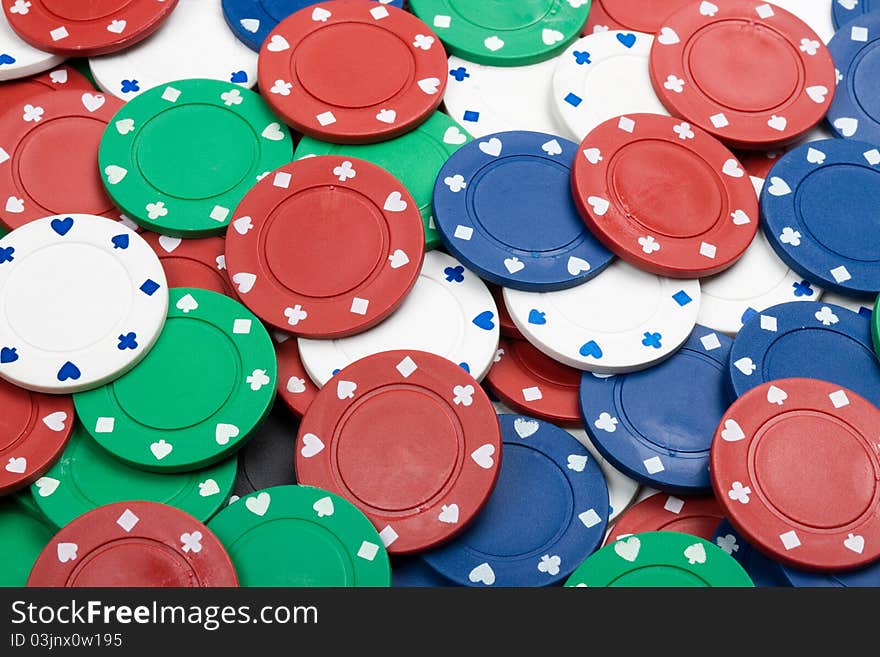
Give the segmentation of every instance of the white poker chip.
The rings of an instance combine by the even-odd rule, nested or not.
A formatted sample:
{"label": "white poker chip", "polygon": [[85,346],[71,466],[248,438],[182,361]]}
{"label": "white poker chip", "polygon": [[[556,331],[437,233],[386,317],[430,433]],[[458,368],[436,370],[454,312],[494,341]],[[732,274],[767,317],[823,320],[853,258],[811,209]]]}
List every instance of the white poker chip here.
{"label": "white poker chip", "polygon": [[[824,290],[810,283],[794,272],[776,255],[763,233],[760,229],[740,260],[724,272],[701,280],[701,300],[698,323],[712,329],[734,336],[752,315],[777,304],[793,301],[817,301],[822,297]],[[753,176],[751,179],[758,195],[763,185],[763,180]]]}
{"label": "white poker chip", "polygon": [[767,0],[771,4],[783,8],[802,20],[827,44],[835,32],[832,17],[831,5],[833,0]]}
{"label": "white poker chip", "polygon": [[553,107],[569,132],[579,141],[597,126],[607,120],[622,115],[637,113],[669,115],[654,91],[649,72],[649,57],[653,40],[651,35],[638,32],[609,31],[594,33],[575,42],[559,58],[553,77]]}
{"label": "white poker chip", "polygon": [[525,292],[504,288],[504,300],[511,317],[525,338],[537,348],[555,360],[575,368],[602,374],[626,373],[645,369],[664,360],[676,352],[685,342],[694,328],[699,310],[701,293],[699,280],[669,279],[642,271],[618,259],[598,276],[579,286],[563,291],[543,293]]}
{"label": "white poker chip", "polygon": [[123,375],[148,353],[164,327],[168,304],[168,290],[164,271],[156,254],[139,235],[118,222],[92,215],[74,214],[48,217],[25,224],[0,240],[0,376],[20,387],[47,393],[73,393],[98,387]]}
{"label": "white poker chip", "polygon": [[113,54],[90,58],[89,63],[94,78],[101,89],[124,100],[128,100],[151,88],[178,80],[196,78],[211,79],[235,83],[247,88],[253,87],[257,81],[257,53],[251,50],[236,38],[225,22],[220,0],[184,0],[155,33],[135,46]]}
{"label": "white poker chip", "polygon": [[40,73],[64,61],[64,57],[36,49],[21,39],[12,29],[9,25],[4,11],[0,10],[0,81],[7,81]]}
{"label": "white poker chip", "polygon": [[412,290],[398,310],[382,323],[360,334],[335,340],[298,339],[301,361],[307,372],[317,385],[322,386],[339,370],[364,357],[389,350],[417,350],[429,352],[448,359],[468,370],[475,379],[480,380],[488,373],[497,352],[500,331],[497,309],[494,299],[483,281],[453,258],[438,251],[427,252],[418,278]]}
{"label": "white poker chip", "polygon": [[570,138],[569,133],[556,114],[552,98],[552,79],[558,58],[553,58],[537,64],[513,67],[497,67],[473,63],[451,55],[448,62],[449,74],[444,100],[446,112],[476,138],[499,132],[522,130],[545,133]]}

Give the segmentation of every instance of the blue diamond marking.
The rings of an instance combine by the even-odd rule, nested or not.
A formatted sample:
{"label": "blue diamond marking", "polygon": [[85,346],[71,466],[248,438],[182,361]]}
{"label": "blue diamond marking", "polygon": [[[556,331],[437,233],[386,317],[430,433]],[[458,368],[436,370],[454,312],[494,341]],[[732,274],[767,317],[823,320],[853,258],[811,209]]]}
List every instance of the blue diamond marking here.
{"label": "blue diamond marking", "polygon": [[692,302],[692,298],[682,289],[675,294],[671,297],[681,306],[684,306]]}
{"label": "blue diamond marking", "polygon": [[574,107],[578,107],[583,101],[582,98],[573,93],[569,93],[564,97],[564,101]]}

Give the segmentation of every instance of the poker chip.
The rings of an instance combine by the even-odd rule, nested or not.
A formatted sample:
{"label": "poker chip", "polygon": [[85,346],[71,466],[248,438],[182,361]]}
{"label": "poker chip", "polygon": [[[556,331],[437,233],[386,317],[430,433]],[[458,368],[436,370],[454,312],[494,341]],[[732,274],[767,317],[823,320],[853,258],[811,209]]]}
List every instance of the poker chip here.
{"label": "poker chip", "polygon": [[407,133],[426,120],[441,103],[446,85],[446,55],[440,41],[430,28],[410,14],[396,7],[356,0],[338,0],[331,3],[320,3],[295,13],[278,24],[262,45],[259,60],[259,85],[272,109],[287,123],[306,135],[337,143],[369,143],[387,140]]}
{"label": "poker chip", "polygon": [[871,319],[875,300],[871,299],[858,299],[841,295],[833,292],[825,292],[822,296],[822,301],[826,304],[830,304],[837,305],[857,313]]}
{"label": "poker chip", "polygon": [[503,299],[503,288],[488,283],[488,287],[496,304],[501,336],[518,340],[524,340],[524,338],[510,316]]}
{"label": "poker chip", "polygon": [[758,194],[759,194],[764,182],[772,168],[784,153],[782,150],[768,151],[747,151],[737,150],[735,154],[745,170],[750,176]]}
{"label": "poker chip", "polygon": [[730,556],[710,542],[698,537],[670,531],[666,532],[649,532],[628,536],[604,547],[588,558],[572,575],[566,582],[565,587],[727,587],[752,587],[753,583],[744,569]]}
{"label": "poker chip", "polygon": [[278,368],[278,393],[281,400],[296,416],[302,417],[308,409],[318,392],[319,388],[311,379],[303,365],[297,340],[291,335],[278,332],[273,334]]}
{"label": "poker chip", "polygon": [[[222,0],[222,5],[225,18],[229,27],[241,41],[254,51],[259,51],[269,33],[283,20],[295,12],[305,8],[319,3],[315,0],[285,0],[279,1],[253,0]],[[372,0],[385,5],[389,5],[402,8],[405,0]]]}
{"label": "poker chip", "polygon": [[230,279],[226,274],[225,255],[225,240],[221,237],[210,237],[186,240],[176,237],[149,232],[145,232],[140,235],[151,247],[159,258],[167,277],[169,287],[189,287],[209,290],[232,297],[237,298]]}
{"label": "poker chip", "polygon": [[[608,31],[589,35],[573,43],[561,57],[553,75],[552,92],[554,109],[570,133],[580,140],[605,121],[619,116],[640,113],[667,115],[665,108],[657,97],[650,79],[648,61],[653,41],[652,35],[639,32]],[[628,80],[624,87],[619,83],[622,79]]]}
{"label": "poker chip", "polygon": [[233,587],[237,585],[236,573],[224,547],[207,527],[188,514],[170,506],[148,501],[125,501],[100,507],[78,517],[56,534],[40,554],[27,581],[28,587],[127,587]]}
{"label": "poker chip", "polygon": [[642,2],[638,0],[593,0],[590,10],[588,20],[583,30],[584,34],[601,33],[612,30],[634,30],[651,34],[658,32],[665,18],[693,0],[655,0],[649,3]]}
{"label": "poker chip", "polygon": [[561,425],[581,425],[578,395],[581,372],[557,362],[545,355],[525,340],[501,339],[499,347],[497,360],[488,373],[486,382],[495,394],[507,405],[518,412]]}
{"label": "poker chip", "polygon": [[0,81],[6,81],[21,78],[43,72],[62,63],[64,58],[59,55],[35,48],[20,38],[10,26],[4,10],[0,14]]}
{"label": "poker chip", "polygon": [[731,398],[727,385],[727,368],[732,339],[698,325],[683,346],[670,358],[657,366],[638,372],[609,377],[597,377],[589,373],[583,375],[580,386],[580,404],[585,426],[594,445],[615,467],[641,483],[663,490],[691,493],[707,492],[712,487],[707,470],[711,443],[717,423],[729,406]]}
{"label": "poker chip", "polygon": [[831,104],[836,84],[834,65],[822,40],[809,26],[792,14],[763,0],[732,0],[720,4],[690,2],[664,20],[650,58],[651,77],[658,96],[670,112],[687,120],[730,145],[745,149],[768,148],[793,141],[819,123]]}
{"label": "poker chip", "polygon": [[780,577],[788,585],[799,588],[875,588],[880,586],[880,561],[876,561],[869,566],[851,571],[834,573],[823,572],[819,573],[799,570],[778,564],[777,568],[781,573]]}
{"label": "poker chip", "polygon": [[559,0],[532,0],[514,5],[505,2],[472,4],[450,0],[410,0],[409,8],[422,20],[436,31],[450,53],[477,63],[500,66],[517,66],[537,63],[552,57],[560,52],[579,35],[590,9],[590,3]]}
{"label": "poker chip", "polygon": [[607,525],[608,507],[608,489],[601,471],[586,449],[568,433],[551,424],[523,416],[502,415],[498,417],[504,442],[500,473],[496,487],[483,511],[459,537],[443,547],[422,555],[428,564],[446,578],[465,586],[505,587],[546,586],[561,582],[601,543]]}
{"label": "poker chip", "polygon": [[[84,91],[93,91],[94,89],[86,77],[74,68],[65,64],[63,64],[43,73],[3,83],[0,87],[0,100],[5,108],[23,107],[29,99],[45,92],[63,90],[80,89]],[[2,53],[0,53],[0,60],[2,60]]]}
{"label": "poker chip", "polygon": [[853,20],[878,9],[880,9],[880,5],[874,0],[834,0],[832,4],[832,15],[835,27],[842,28]]}
{"label": "poker chip", "polygon": [[723,518],[723,513],[714,497],[679,497],[661,493],[651,496],[626,510],[618,519],[606,537],[604,545],[609,545],[626,536],[648,532],[672,531],[711,540]]}
{"label": "poker chip", "polygon": [[451,55],[448,61],[448,82],[444,98],[445,111],[477,138],[500,132],[522,130],[531,130],[554,135],[567,136],[565,125],[557,118],[551,101],[552,93],[551,82],[559,59],[555,57],[539,63],[521,66],[490,66],[471,62]]}
{"label": "poker chip", "polygon": [[208,80],[180,80],[151,90],[124,105],[113,118],[100,143],[99,165],[107,191],[116,204],[139,225],[163,234],[181,237],[198,237],[220,234],[226,229],[233,211],[260,176],[290,160],[292,152],[290,135],[257,94],[232,84]]}
{"label": "poker chip", "polygon": [[397,588],[412,588],[445,587],[456,586],[452,582],[448,581],[437,573],[419,557],[400,557],[392,564],[391,575],[391,586]]}
{"label": "poker chip", "polygon": [[296,484],[294,465],[297,422],[287,410],[277,404],[266,420],[255,432],[238,455],[238,469],[232,493],[237,496],[243,497],[262,489]]}
{"label": "poker chip", "polygon": [[755,585],[759,587],[778,587],[787,585],[784,575],[785,567],[773,561],[749,544],[733,527],[727,520],[723,519],[715,531],[712,540],[715,545],[731,556],[744,568]]}
{"label": "poker chip", "polygon": [[238,573],[240,586],[303,587],[387,587],[390,583],[390,568],[387,553],[378,534],[369,521],[356,507],[335,494],[308,486],[279,486],[256,492],[226,507],[208,525],[227,548]]}
{"label": "poker chip", "polygon": [[496,482],[501,451],[501,436],[493,406],[483,391],[465,371],[441,357],[426,352],[397,350],[381,353],[360,360],[342,370],[314,399],[300,426],[297,441],[296,474],[301,483],[333,491],[355,504],[373,522],[390,554],[405,554],[436,546],[460,532],[482,510]]}
{"label": "poker chip", "polygon": [[416,202],[401,182],[389,173],[365,160],[336,156],[324,156],[299,160],[270,173],[252,188],[237,207],[226,240],[226,262],[230,276],[244,303],[262,319],[278,329],[308,337],[335,338],[362,332],[382,321],[398,308],[415,283],[425,253],[424,231]]}
{"label": "poker chip", "polygon": [[583,157],[576,157],[572,173],[572,194],[583,220],[598,238],[619,257],[643,269],[661,275],[686,278],[716,274],[732,266],[743,254],[755,236],[758,225],[758,207],[753,185],[740,164],[729,150],[705,131],[679,119],[651,114],[632,114],[604,122],[587,135],[580,147]]}
{"label": "poker chip", "polygon": [[172,288],[168,318],[157,344],[139,366],[109,385],[73,397],[77,415],[90,435],[105,449],[119,459],[139,469],[158,472],[184,472],[207,467],[222,460],[240,448],[271,409],[277,378],[275,355],[270,337],[257,318],[238,302],[214,292],[189,288]]}
{"label": "poker chip", "polygon": [[621,261],[616,261],[596,278],[575,288],[551,293],[533,293],[504,289],[504,300],[512,319],[528,341],[551,358],[571,367],[601,374],[611,374],[635,371],[656,365],[670,356],[686,341],[695,325],[700,303],[700,284],[698,280],[683,281],[659,277],[637,269]]}
{"label": "poker chip", "polygon": [[729,373],[732,390],[738,397],[757,386],[772,380],[799,377],[827,381],[852,390],[876,404],[880,404],[880,368],[872,346],[870,318],[827,302],[798,302],[777,305],[763,311],[750,319],[739,332],[731,349]]}
{"label": "poker chip", "polygon": [[781,259],[802,276],[822,287],[852,296],[875,296],[880,289],[880,242],[871,242],[873,224],[880,218],[872,200],[880,190],[880,147],[854,140],[831,139],[805,144],[785,154],[772,169],[761,196],[762,225],[769,242]]}
{"label": "poker chip", "polygon": [[5,495],[28,485],[46,472],[64,449],[70,436],[74,419],[74,409],[71,397],[34,393],[0,380],[0,407],[4,411],[0,418],[0,434],[3,442],[0,446],[0,495]]}
{"label": "poker chip", "polygon": [[236,471],[236,459],[232,458],[208,469],[182,474],[158,474],[132,468],[114,458],[94,441],[81,425],[77,425],[60,459],[32,485],[31,490],[38,507],[50,522],[60,529],[80,515],[106,504],[131,500],[158,502],[181,509],[202,522],[207,521],[224,503],[232,489]]}
{"label": "poker chip", "polygon": [[[552,291],[573,287],[596,276],[611,262],[612,256],[593,236],[580,219],[573,201],[569,181],[578,146],[567,140],[542,133],[521,131],[496,134],[464,146],[450,158],[439,172],[434,190],[434,211],[437,228],[450,252],[481,277],[497,285],[536,292]],[[535,219],[541,217],[540,231],[535,231]]]}
{"label": "poker chip", "polygon": [[836,92],[826,117],[827,122],[837,136],[862,140],[874,144],[880,143],[880,109],[877,88],[873,82],[878,74],[877,58],[880,53],[880,15],[877,11],[861,16],[842,26],[829,43],[829,47],[840,78]]}
{"label": "poker chip", "polygon": [[0,535],[4,536],[0,544],[0,587],[23,587],[34,564],[44,547],[52,538],[54,530],[38,511],[21,502],[19,497],[0,498]]}
{"label": "poker chip", "polygon": [[128,47],[144,39],[157,30],[177,6],[177,0],[131,0],[120,3],[103,4],[94,2],[78,3],[57,2],[53,0],[18,0],[3,6],[11,28],[25,41],[38,48],[69,57],[80,57],[111,53]]}
{"label": "poker chip", "polygon": [[301,138],[294,155],[294,159],[328,155],[346,156],[368,161],[386,170],[402,182],[413,197],[421,214],[425,235],[426,249],[438,248],[443,242],[434,227],[432,200],[435,180],[441,168],[450,156],[463,145],[471,141],[471,137],[448,116],[438,111],[433,114],[423,123],[410,132],[395,139],[374,144],[349,145],[333,144],[306,137]]}
{"label": "poker chip", "polygon": [[10,107],[0,118],[0,219],[11,228],[17,228],[31,221],[51,215],[74,212],[118,219],[120,214],[106,194],[95,162],[101,138],[107,125],[123,104],[114,98],[81,89],[40,93]]}
{"label": "poker chip", "polygon": [[880,475],[875,433],[880,423],[880,410],[858,394],[835,383],[803,378],[785,378],[762,384],[740,397],[730,408],[719,425],[711,453],[712,484],[726,517],[742,535],[768,556],[796,568],[826,572],[864,567],[880,558],[880,507],[875,488]]}
{"label": "poker chip", "polygon": [[425,351],[446,358],[462,367],[478,381],[482,380],[493,364],[499,341],[498,311],[490,293],[483,282],[453,258],[439,251],[427,252],[416,283],[399,309],[386,320],[372,329],[351,337],[333,340],[317,340],[299,339],[298,344],[303,365],[313,381],[320,386],[326,384],[335,373],[361,358],[391,350],[412,350]]}
{"label": "poker chip", "polygon": [[24,225],[0,240],[0,371],[0,377],[20,387],[46,393],[70,393],[95,388],[126,373],[149,352],[163,328],[168,302],[165,274],[157,257],[138,235],[119,223],[86,214],[49,216]]}
{"label": "poker chip", "polygon": [[[124,51],[90,59],[89,66],[99,88],[124,100],[129,100],[148,90],[186,79],[208,79],[232,83],[245,88],[253,87],[257,81],[257,56],[236,38],[225,23],[220,0],[184,1],[178,4],[175,11],[152,37]],[[230,134],[222,132],[227,139]]]}

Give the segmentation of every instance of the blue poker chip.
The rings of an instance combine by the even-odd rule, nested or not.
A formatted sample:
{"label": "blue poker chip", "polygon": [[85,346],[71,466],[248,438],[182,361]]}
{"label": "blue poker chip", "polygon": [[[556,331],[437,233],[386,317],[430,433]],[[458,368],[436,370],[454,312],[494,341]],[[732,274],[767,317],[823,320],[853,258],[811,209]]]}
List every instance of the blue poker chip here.
{"label": "blue poker chip", "polygon": [[[845,138],[854,138],[876,144],[880,142],[880,54],[880,12],[876,11],[858,17],[844,25],[835,33],[828,46],[838,73],[839,82],[825,120],[837,134]],[[875,0],[873,4],[880,10],[880,0]]]}
{"label": "blue poker chip", "polygon": [[835,573],[825,573],[796,570],[786,566],[780,566],[781,573],[785,582],[793,587],[804,588],[811,587],[836,588],[875,588],[880,587],[880,561],[876,561],[867,567],[851,571]]}
{"label": "blue poker chip", "polygon": [[808,301],[784,303],[771,307],[752,317],[743,327],[735,338],[730,358],[729,378],[734,394],[738,397],[757,386],[773,380],[791,378],[810,378],[831,382],[854,391],[876,405],[880,405],[880,366],[873,348],[869,318],[834,304]]}
{"label": "blue poker chip", "polygon": [[880,9],[880,2],[877,0],[833,0],[832,5],[832,16],[835,29],[839,29],[850,21],[870,12]]}
{"label": "blue poker chip", "polygon": [[[237,37],[241,41],[254,51],[259,51],[265,39],[278,23],[297,11],[311,5],[318,4],[318,0],[222,0],[222,5],[224,16],[230,28]],[[381,4],[403,8],[403,0],[373,0]]]}
{"label": "blue poker chip", "polygon": [[404,557],[393,561],[391,572],[391,586],[398,588],[426,588],[455,586],[452,582],[441,576],[419,557]]}
{"label": "blue poker chip", "polygon": [[580,404],[585,426],[595,447],[614,467],[643,484],[668,492],[701,493],[711,489],[708,467],[711,442],[718,424],[732,401],[725,381],[732,340],[726,335],[698,325],[682,348],[673,356],[659,365],[643,371],[600,378],[588,372],[581,377]]}
{"label": "blue poker chip", "polygon": [[423,555],[424,560],[435,570],[448,579],[465,586],[510,587],[548,586],[564,581],[602,542],[607,527],[609,502],[607,485],[598,464],[586,449],[570,434],[554,425],[525,416],[503,414],[498,416],[503,438],[503,456],[497,484],[486,506],[466,530],[446,546]]}
{"label": "blue poker chip", "polygon": [[[875,199],[880,198],[880,147],[857,140],[829,139],[810,142],[783,155],[770,171],[760,196],[762,223],[767,239],[779,257],[793,270],[811,282],[826,289],[852,296],[875,296],[880,289],[880,210]],[[880,86],[877,91],[880,100]]]}
{"label": "blue poker chip", "polygon": [[593,278],[611,263],[613,256],[590,232],[580,217],[572,198],[570,184],[571,171],[578,149],[574,142],[544,133],[515,131],[494,134],[467,144],[451,156],[439,173],[434,191],[434,220],[449,252],[486,280],[501,286],[524,291],[547,292],[571,288]]}
{"label": "blue poker chip", "polygon": [[733,527],[725,518],[719,525],[712,538],[713,543],[735,559],[749,575],[755,585],[759,587],[773,587],[788,586],[788,581],[783,575],[784,566],[770,559],[748,543]]}

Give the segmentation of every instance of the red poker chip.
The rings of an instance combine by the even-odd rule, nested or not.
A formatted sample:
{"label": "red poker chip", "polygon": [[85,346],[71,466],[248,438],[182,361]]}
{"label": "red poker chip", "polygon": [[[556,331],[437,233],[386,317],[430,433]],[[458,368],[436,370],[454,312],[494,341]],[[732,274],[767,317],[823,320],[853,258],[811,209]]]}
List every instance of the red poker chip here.
{"label": "red poker chip", "polygon": [[238,299],[233,287],[226,273],[225,254],[225,240],[221,237],[210,237],[194,239],[183,239],[144,231],[141,235],[153,249],[160,259],[168,280],[168,287],[185,287],[209,290]]}
{"label": "red poker chip", "polygon": [[660,275],[678,278],[702,277],[721,272],[734,264],[752,242],[758,227],[758,204],[753,185],[739,162],[727,148],[708,133],[679,119],[653,114],[632,114],[607,120],[589,133],[581,144],[572,172],[572,185],[575,202],[584,221],[600,241],[615,254],[639,268]]}
{"label": "red poker chip", "polygon": [[22,389],[4,381],[0,381],[0,439],[0,495],[5,495],[32,483],[48,470],[60,456],[66,445],[75,421],[74,406],[71,396],[41,394]]}
{"label": "red poker chip", "polygon": [[486,283],[495,301],[497,308],[500,332],[504,336],[519,340],[525,339],[513,321],[507,308],[503,298],[503,288],[490,283]]}
{"label": "red poker chip", "polygon": [[176,6],[178,0],[90,0],[86,1],[56,0],[8,0],[3,7],[10,26],[25,41],[42,50],[70,57],[84,57],[111,53],[128,47],[142,40],[157,30]]}
{"label": "red poker chip", "polygon": [[829,109],[836,85],[835,69],[830,53],[820,37],[805,23],[792,14],[763,0],[729,0],[725,2],[691,2],[664,20],[651,51],[650,74],[657,95],[671,113],[685,118],[729,144],[743,149],[764,149],[791,142],[819,123]]}
{"label": "red poker chip", "polygon": [[715,531],[724,517],[722,509],[713,497],[680,497],[663,493],[657,493],[643,500],[623,513],[618,519],[606,537],[604,545],[608,545],[628,535],[657,531],[673,531],[700,537],[711,541]]}
{"label": "red poker chip", "polygon": [[396,554],[420,551],[445,542],[464,528],[485,505],[498,477],[501,455],[501,433],[494,407],[482,389],[464,369],[441,357],[424,351],[386,351],[360,360],[340,371],[317,395],[301,423],[297,440],[296,469],[298,482],[335,492],[355,504],[374,523],[388,551]]}
{"label": "red poker chip", "polygon": [[287,334],[273,335],[278,365],[278,392],[281,399],[294,414],[300,417],[304,415],[317,395],[319,388],[308,375],[301,360],[296,337]]}
{"label": "red poker chip", "polygon": [[641,0],[593,0],[590,10],[588,20],[583,31],[584,35],[592,34],[597,31],[614,30],[632,30],[650,34],[656,33],[660,28],[664,19],[668,16],[693,0],[652,0],[648,2]]}
{"label": "red poker chip", "polygon": [[779,150],[777,151],[741,151],[736,153],[736,155],[749,175],[763,180],[767,178],[771,169],[777,162],[784,151]]}
{"label": "red poker chip", "polygon": [[525,340],[501,339],[498,355],[485,380],[495,394],[509,407],[521,413],[562,425],[573,426],[582,426],[583,422],[580,411],[579,390],[582,373],[548,357]]}
{"label": "red poker chip", "polygon": [[836,384],[812,379],[794,378],[773,381],[754,388],[737,399],[722,419],[711,446],[710,467],[713,488],[728,520],[756,547],[773,558],[800,570],[837,571],[862,567],[880,559],[880,445],[877,441],[880,411],[864,398]]}
{"label": "red poker chip", "polygon": [[91,92],[94,88],[86,77],[74,68],[68,65],[62,64],[49,71],[30,77],[2,83],[0,87],[0,106],[4,111],[9,108],[21,107],[32,98],[45,92],[78,89]]}
{"label": "red poker chip", "polygon": [[185,512],[163,504],[141,501],[126,501],[99,507],[80,516],[64,527],[43,550],[30,573],[27,586],[78,588],[109,587],[233,587],[238,585],[237,575],[224,546],[206,526]]}
{"label": "red poker chip", "polygon": [[304,337],[325,338],[348,336],[366,330],[389,316],[403,301],[417,279],[424,256],[424,231],[418,206],[401,181],[374,164],[353,158],[325,156],[301,159],[268,174],[250,190],[239,205],[226,236],[226,262],[229,275],[243,303],[266,322],[279,329]]}
{"label": "red poker chip", "polygon": [[447,57],[440,39],[422,22],[410,13],[392,6],[355,0],[338,0],[305,7],[280,23],[266,39],[261,49],[258,65],[258,80],[265,99],[277,114],[299,131],[315,138],[336,143],[368,143],[387,140],[410,131],[423,122],[441,104],[447,81]]}
{"label": "red poker chip", "polygon": [[105,128],[123,102],[112,96],[84,90],[68,90],[42,93],[21,100],[0,116],[0,220],[12,230],[31,221],[55,214],[81,213],[120,219],[120,214],[106,193],[97,162],[98,147]]}

